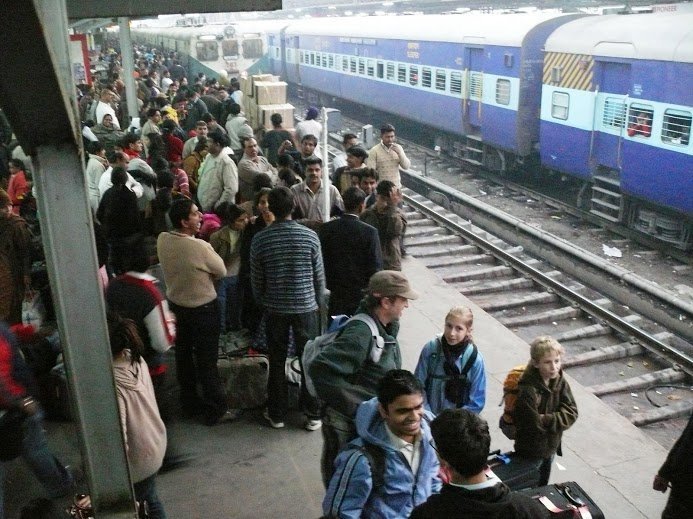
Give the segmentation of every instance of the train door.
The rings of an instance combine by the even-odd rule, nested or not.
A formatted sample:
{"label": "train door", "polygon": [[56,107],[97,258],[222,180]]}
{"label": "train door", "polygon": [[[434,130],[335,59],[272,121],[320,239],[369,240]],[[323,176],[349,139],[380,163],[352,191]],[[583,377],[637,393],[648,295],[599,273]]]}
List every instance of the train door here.
{"label": "train door", "polygon": [[466,99],[465,122],[465,133],[472,134],[480,133],[480,129],[482,118],[483,75],[483,58],[484,52],[483,48],[477,47],[466,47],[466,57],[467,67],[466,90],[467,94]]}
{"label": "train door", "polygon": [[590,155],[590,164],[593,176],[592,193],[590,204],[590,212],[609,220],[616,222],[624,221],[626,210],[626,204],[620,188],[621,159],[623,140],[626,129],[627,99],[631,82],[631,70],[629,64],[603,61],[598,63],[598,86],[597,106],[594,114],[593,129],[593,142]]}
{"label": "train door", "polygon": [[627,100],[623,97],[628,95],[631,82],[630,64],[609,62],[600,62],[599,70],[598,89],[600,93],[598,99],[598,106],[595,114],[594,127],[598,129],[595,136],[592,155],[593,163],[599,167],[620,170],[621,166],[621,150],[622,140],[625,133]]}

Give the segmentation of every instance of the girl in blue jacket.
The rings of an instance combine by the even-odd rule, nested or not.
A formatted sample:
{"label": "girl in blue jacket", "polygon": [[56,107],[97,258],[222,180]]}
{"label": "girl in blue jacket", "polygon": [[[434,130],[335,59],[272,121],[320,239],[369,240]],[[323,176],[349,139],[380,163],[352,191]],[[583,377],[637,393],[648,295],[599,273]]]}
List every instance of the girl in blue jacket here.
{"label": "girl in blue jacket", "polygon": [[425,408],[436,415],[444,409],[464,408],[478,414],[484,409],[486,390],[486,378],[483,358],[477,347],[473,344],[472,336],[473,314],[469,307],[454,307],[448,313],[445,319],[444,332],[430,341],[423,347],[415,372],[416,376],[425,388]]}

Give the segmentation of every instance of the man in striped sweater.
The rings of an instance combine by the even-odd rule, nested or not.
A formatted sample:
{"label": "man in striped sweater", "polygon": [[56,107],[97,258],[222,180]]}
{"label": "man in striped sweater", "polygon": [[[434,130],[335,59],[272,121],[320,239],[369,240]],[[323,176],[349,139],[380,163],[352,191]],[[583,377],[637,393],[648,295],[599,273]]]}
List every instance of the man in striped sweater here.
{"label": "man in striped sweater", "polygon": [[[293,329],[297,353],[300,360],[305,343],[319,334],[318,307],[325,288],[324,270],[320,245],[317,233],[290,219],[295,203],[294,196],[290,188],[280,187],[272,190],[268,196],[269,210],[275,215],[276,221],[253,238],[251,246],[251,276],[253,293],[257,302],[264,308],[267,320],[266,325],[270,367],[268,385],[268,408],[264,416],[273,428],[282,428],[288,408],[288,388],[285,376],[285,367],[289,338],[289,328]],[[305,428],[310,431],[318,430],[321,426],[319,401],[309,395],[302,379],[300,402],[306,417]]]}

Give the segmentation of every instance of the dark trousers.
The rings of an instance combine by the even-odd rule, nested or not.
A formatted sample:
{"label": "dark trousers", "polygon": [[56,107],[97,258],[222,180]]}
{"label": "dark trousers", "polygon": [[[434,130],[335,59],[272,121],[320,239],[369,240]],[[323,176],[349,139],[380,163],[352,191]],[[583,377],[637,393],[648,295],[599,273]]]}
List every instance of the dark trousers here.
{"label": "dark trousers", "polygon": [[539,487],[548,485],[551,471],[552,465],[555,455],[543,459],[541,464],[539,467],[539,473],[540,479],[538,485]]}
{"label": "dark trousers", "polygon": [[[267,338],[269,353],[268,406],[269,416],[276,422],[283,421],[288,411],[288,388],[285,371],[289,338],[289,328],[293,329],[297,355],[300,360],[306,342],[319,334],[318,312],[312,312],[297,314],[283,314],[267,312]],[[301,408],[309,419],[319,419],[321,412],[319,401],[310,395],[306,390],[305,377],[301,364],[301,391],[299,401]]]}
{"label": "dark trousers", "polygon": [[200,403],[197,391],[197,383],[202,387],[202,409],[206,419],[212,421],[225,413],[228,408],[224,389],[222,385],[217,367],[220,326],[218,303],[216,299],[209,303],[195,308],[189,308],[170,303],[170,307],[176,317],[177,330],[175,354],[177,377],[181,392],[181,402],[186,411],[195,411]]}
{"label": "dark trousers", "polygon": [[323,447],[321,459],[321,473],[324,486],[327,489],[335,470],[334,463],[340,451],[346,447],[349,442],[357,437],[356,427],[354,421],[348,417],[328,407],[327,406],[323,419],[322,433],[323,437]]}
{"label": "dark trousers", "polygon": [[333,289],[330,294],[328,309],[328,316],[330,317],[344,314],[345,315],[352,316],[355,312],[363,296],[361,291],[352,292],[342,291],[338,289]]}

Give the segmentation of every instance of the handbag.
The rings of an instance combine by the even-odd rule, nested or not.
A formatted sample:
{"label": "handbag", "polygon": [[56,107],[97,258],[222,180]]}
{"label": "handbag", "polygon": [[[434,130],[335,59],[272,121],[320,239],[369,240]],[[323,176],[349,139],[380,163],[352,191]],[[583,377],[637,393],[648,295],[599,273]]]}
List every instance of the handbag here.
{"label": "handbag", "polygon": [[23,423],[26,416],[23,412],[17,409],[0,410],[0,438],[3,438],[0,442],[0,461],[8,461],[18,457],[21,453],[24,436]]}

